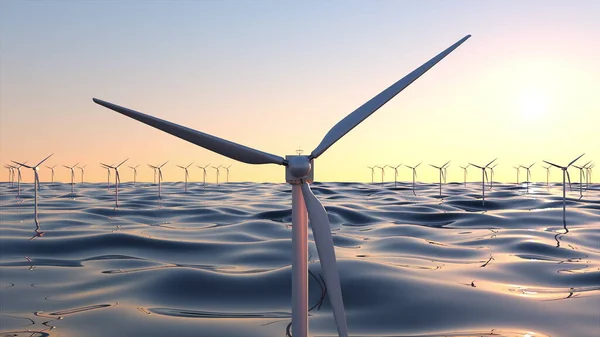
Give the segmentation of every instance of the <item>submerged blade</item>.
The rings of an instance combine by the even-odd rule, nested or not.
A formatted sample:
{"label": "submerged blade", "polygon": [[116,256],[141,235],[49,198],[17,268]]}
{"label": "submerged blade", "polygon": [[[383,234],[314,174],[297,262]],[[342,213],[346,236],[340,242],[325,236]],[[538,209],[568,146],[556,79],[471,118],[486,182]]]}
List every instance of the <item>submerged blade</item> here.
{"label": "submerged blade", "polygon": [[348,337],[346,318],[343,302],[341,287],[333,242],[330,225],[326,211],[320,201],[315,197],[307,183],[302,183],[301,187],[308,214],[311,224],[315,244],[317,248],[322,271],[327,289],[328,296],[331,304],[335,319],[339,336]]}
{"label": "submerged blade", "polygon": [[400,92],[410,85],[414,81],[449,54],[460,45],[468,39],[471,35],[468,35],[463,38],[430,60],[380,93],[348,115],[334,126],[325,136],[319,145],[312,152],[310,156],[311,159],[317,158],[336,142],[376,111]]}
{"label": "submerged blade", "polygon": [[270,163],[283,165],[286,161],[281,157],[257,150],[189,128],[164,120],[98,99],[94,98],[93,101],[98,104],[113,110],[134,119],[192,143],[204,148],[220,154],[232,159],[251,164],[266,164]]}

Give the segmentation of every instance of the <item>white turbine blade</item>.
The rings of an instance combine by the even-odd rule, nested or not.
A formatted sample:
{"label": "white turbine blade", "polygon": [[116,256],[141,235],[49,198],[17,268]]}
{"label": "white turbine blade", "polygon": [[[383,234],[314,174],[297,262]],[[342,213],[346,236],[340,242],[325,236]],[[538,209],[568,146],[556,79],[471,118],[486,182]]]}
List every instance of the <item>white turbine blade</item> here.
{"label": "white turbine blade", "polygon": [[535,162],[531,164],[528,168],[529,169],[536,164],[535,163]]}
{"label": "white turbine blade", "polygon": [[134,119],[192,143],[232,159],[251,164],[266,164],[270,163],[284,165],[285,161],[284,158],[251,148],[223,139],[201,132],[164,120],[98,99],[94,98],[93,101],[98,104],[113,110]]}
{"label": "white turbine blade", "polygon": [[463,38],[430,60],[380,93],[348,115],[334,126],[325,136],[319,145],[312,152],[310,156],[311,159],[317,158],[331,146],[381,107],[408,86],[455,49],[470,37],[470,34]]}
{"label": "white turbine blade", "polygon": [[180,168],[185,169],[185,167],[179,165],[175,165]]}
{"label": "white turbine blade", "polygon": [[71,168],[65,165],[61,165],[64,167],[68,169],[69,169]]}
{"label": "white turbine blade", "polygon": [[112,168],[112,166],[101,163],[100,163],[103,167],[108,169]]}
{"label": "white turbine blade", "polygon": [[337,266],[333,241],[331,233],[330,225],[326,211],[320,201],[315,197],[307,183],[303,182],[301,186],[304,199],[311,224],[314,240],[316,245],[328,295],[336,323],[339,336],[344,337],[348,336],[346,319],[339,276],[339,272]]}
{"label": "white turbine blade", "polygon": [[486,170],[484,170],[484,173],[485,179],[488,183],[489,181],[488,175]]}
{"label": "white turbine blade", "polygon": [[446,162],[443,166],[442,164],[442,168],[445,168],[446,166],[447,165],[451,162],[450,161]]}
{"label": "white turbine blade", "polygon": [[419,164],[418,164],[414,167],[415,169],[419,167],[422,163],[421,161]]}
{"label": "white turbine blade", "polygon": [[45,158],[36,165],[33,167],[38,167],[40,165],[45,161],[50,158],[53,154],[50,154],[49,156]]}
{"label": "white turbine blade", "polygon": [[563,169],[565,168],[559,165],[555,164],[554,164],[550,162],[544,160],[544,162],[548,164],[556,167],[562,169]]}
{"label": "white turbine blade", "polygon": [[566,174],[568,179],[569,185],[570,190],[572,191],[570,176],[570,175],[567,169],[565,169]]}
{"label": "white turbine blade", "polygon": [[120,167],[122,164],[126,162],[129,158],[126,159],[116,166],[116,168]]}
{"label": "white turbine blade", "polygon": [[442,169],[440,167],[430,164],[429,163],[430,166],[439,170]]}
{"label": "white turbine blade", "polygon": [[21,166],[28,168],[35,168],[30,166],[29,166],[25,164],[10,160],[13,162]]}
{"label": "white turbine blade", "polygon": [[167,161],[162,164],[163,165],[158,166],[158,168],[161,168],[166,165],[169,161]]}
{"label": "white turbine blade", "polygon": [[485,167],[487,167],[497,160],[497,158],[488,163]]}
{"label": "white turbine blade", "polygon": [[484,169],[485,168],[471,163],[468,164],[475,167],[476,167],[480,169]]}
{"label": "white turbine blade", "polygon": [[575,159],[566,166],[568,168],[570,166],[584,155],[585,153],[581,155]]}
{"label": "white turbine blade", "polygon": [[[189,168],[193,163],[194,162],[190,163],[187,167],[186,165],[186,168]],[[230,164],[230,166],[231,166],[231,165]]]}

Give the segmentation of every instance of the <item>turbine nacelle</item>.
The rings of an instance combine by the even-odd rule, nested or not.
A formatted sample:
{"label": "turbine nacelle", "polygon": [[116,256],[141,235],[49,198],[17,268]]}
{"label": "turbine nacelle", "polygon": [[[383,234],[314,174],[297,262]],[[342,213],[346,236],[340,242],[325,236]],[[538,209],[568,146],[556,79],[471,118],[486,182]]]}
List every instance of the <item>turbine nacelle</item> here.
{"label": "turbine nacelle", "polygon": [[287,162],[286,171],[286,181],[289,183],[301,183],[303,180],[311,184],[314,180],[314,162],[309,156],[295,155],[289,155],[285,157]]}

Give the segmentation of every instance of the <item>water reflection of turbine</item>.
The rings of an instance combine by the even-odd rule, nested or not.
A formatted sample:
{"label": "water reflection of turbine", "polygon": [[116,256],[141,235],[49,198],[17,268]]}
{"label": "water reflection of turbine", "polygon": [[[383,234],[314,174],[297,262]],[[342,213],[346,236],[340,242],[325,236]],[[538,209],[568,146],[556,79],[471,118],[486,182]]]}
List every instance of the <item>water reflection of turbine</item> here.
{"label": "water reflection of turbine", "polygon": [[563,223],[564,233],[562,233],[556,232],[558,233],[554,236],[556,243],[557,241],[557,248],[560,248],[560,242],[561,236],[566,234],[569,233],[569,232],[565,218],[563,212]]}

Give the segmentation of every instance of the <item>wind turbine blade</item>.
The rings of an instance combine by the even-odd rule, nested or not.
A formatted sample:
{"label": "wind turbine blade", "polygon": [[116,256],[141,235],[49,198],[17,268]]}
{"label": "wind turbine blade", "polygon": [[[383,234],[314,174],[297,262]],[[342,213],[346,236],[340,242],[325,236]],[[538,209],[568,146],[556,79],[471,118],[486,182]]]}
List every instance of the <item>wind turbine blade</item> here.
{"label": "wind turbine blade", "polygon": [[335,125],[325,136],[319,145],[311,153],[310,158],[314,159],[318,157],[337,141],[367,118],[409,85],[450,53],[469,38],[470,34],[463,38],[430,60],[380,93],[348,115]]}
{"label": "wind turbine blade", "polygon": [[421,161],[419,164],[418,164],[414,167],[415,169],[419,167],[422,163]]}
{"label": "wind turbine blade", "polygon": [[[194,162],[190,163],[187,167],[186,165],[186,168],[189,168],[193,163]],[[231,166],[231,165],[230,164],[230,166]]]}
{"label": "wind turbine blade", "polygon": [[163,165],[158,166],[158,168],[161,168],[166,165],[169,161],[167,161],[162,164]]}
{"label": "wind turbine blade", "polygon": [[535,162],[531,164],[528,168],[530,168],[535,165]]}
{"label": "wind turbine blade", "polygon": [[339,276],[334,247],[330,226],[327,214],[323,206],[317,198],[315,197],[307,183],[303,182],[301,186],[303,195],[311,225],[314,239],[317,249],[327,291],[334,315],[339,336],[348,336],[346,319]]}
{"label": "wind turbine blade", "polygon": [[567,168],[583,156],[585,153],[581,155],[575,159],[566,166]]}
{"label": "wind turbine blade", "polygon": [[40,165],[45,161],[50,158],[53,154],[51,154],[45,158],[36,165],[33,167],[38,167]]}
{"label": "wind turbine blade", "polygon": [[180,168],[185,169],[185,167],[179,165],[175,165]]}
{"label": "wind turbine blade", "polygon": [[468,164],[475,167],[476,167],[480,169],[484,169],[485,168],[471,163]]}
{"label": "wind turbine blade", "polygon": [[61,165],[64,167],[68,169],[69,169],[71,168],[65,165]]}
{"label": "wind turbine blade", "polygon": [[270,163],[284,165],[285,161],[284,158],[254,149],[223,139],[201,132],[164,120],[98,99],[93,98],[93,101],[98,104],[134,119],[192,143],[232,159],[251,164],[266,164]]}
{"label": "wind turbine blade", "polygon": [[429,163],[430,166],[439,170],[440,168],[434,165],[430,164]]}
{"label": "wind turbine blade", "polygon": [[484,170],[484,173],[485,179],[488,183],[489,181],[488,175],[486,170]]}
{"label": "wind turbine blade", "polygon": [[442,168],[446,167],[446,165],[447,165],[451,162],[450,161],[446,162],[443,166],[442,164]]}
{"label": "wind turbine blade", "polygon": [[488,163],[485,167],[487,167],[491,164],[497,160],[497,158]]}
{"label": "wind turbine blade", "polygon": [[116,168],[120,167],[122,164],[126,162],[129,158],[126,159],[116,166]]}
{"label": "wind turbine blade", "polygon": [[11,160],[12,162],[24,167],[29,168],[35,168],[30,166],[29,166],[25,164],[21,163]]}
{"label": "wind turbine blade", "polygon": [[550,162],[544,160],[544,162],[550,165],[554,166],[558,168],[563,169],[563,167],[556,164],[554,164]]}
{"label": "wind turbine blade", "polygon": [[566,174],[568,179],[570,189],[572,192],[571,182],[570,175],[567,169],[565,169]]}

